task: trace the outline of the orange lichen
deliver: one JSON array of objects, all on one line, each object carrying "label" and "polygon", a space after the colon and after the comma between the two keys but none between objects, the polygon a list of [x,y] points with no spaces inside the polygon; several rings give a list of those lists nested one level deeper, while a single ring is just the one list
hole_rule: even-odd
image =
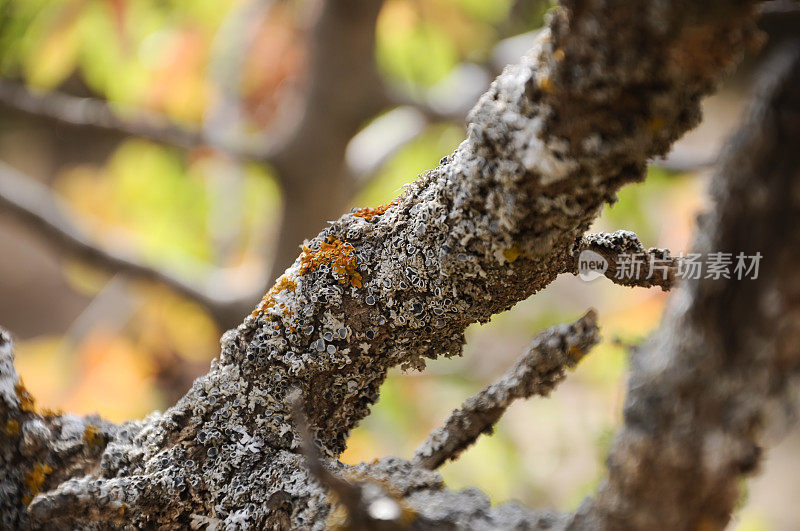
[{"label": "orange lichen", "polygon": [[43,417],[50,418],[63,415],[63,411],[59,409],[43,408],[37,408],[35,399],[25,386],[21,378],[20,378],[15,386],[15,392],[19,402],[19,409],[24,412],[37,414]]},{"label": "orange lichen", "polygon": [[82,436],[82,440],[86,443],[91,446],[95,446],[103,444],[105,439],[102,434],[96,426],[87,425],[84,431]]},{"label": "orange lichen", "polygon": [[9,419],[6,423],[5,428],[5,434],[10,437],[18,434],[20,429],[19,422],[13,419]]},{"label": "orange lichen", "polygon": [[265,295],[256,309],[253,311],[252,316],[254,317],[264,310],[275,305],[275,295],[285,290],[292,291],[296,288],[296,282],[292,280],[288,275],[282,275]]},{"label": "orange lichen", "polygon": [[40,491],[48,475],[52,473],[53,469],[48,465],[40,463],[34,466],[26,475],[24,479],[24,483],[28,490],[28,494],[23,497],[23,503],[29,504]]},{"label": "orange lichen", "polygon": [[15,386],[15,390],[19,403],[20,410],[26,412],[35,413],[36,411],[35,399],[25,387],[21,377]]},{"label": "orange lichen", "polygon": [[565,52],[562,48],[558,48],[553,52],[553,56],[556,61],[559,62],[563,61],[565,58]]},{"label": "orange lichen", "polygon": [[353,216],[357,217],[361,217],[368,221],[370,221],[376,216],[382,215],[384,213],[393,206],[398,204],[398,200],[395,200],[389,203],[384,204],[374,208],[368,207],[363,208],[353,212]]},{"label": "orange lichen", "polygon": [[324,264],[329,264],[336,275],[340,283],[349,283],[352,287],[362,288],[362,278],[358,270],[358,263],[356,257],[352,254],[355,250],[353,246],[339,239],[335,239],[328,242],[322,242],[318,251],[314,251],[303,245],[303,253],[300,258],[301,262],[300,271],[301,275],[313,270]]}]

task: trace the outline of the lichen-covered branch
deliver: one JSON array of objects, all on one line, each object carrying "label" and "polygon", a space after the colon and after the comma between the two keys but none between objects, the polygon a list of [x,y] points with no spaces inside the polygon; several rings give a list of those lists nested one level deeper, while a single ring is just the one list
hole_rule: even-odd
[{"label": "lichen-covered branch", "polygon": [[95,416],[80,417],[38,407],[33,398],[17,375],[13,365],[13,346],[10,334],[0,328],[0,526],[4,529],[17,529],[29,523],[26,507],[39,493],[50,489],[67,479],[91,473],[99,461],[109,439],[119,436],[126,429],[124,425],[118,427]]},{"label": "lichen-covered branch", "polygon": [[578,273],[586,266],[581,260],[591,260],[593,256],[582,253],[586,251],[591,251],[602,257],[607,268],[604,272],[604,276],[616,284],[632,287],[659,287],[664,291],[669,291],[678,280],[679,258],[671,256],[669,250],[660,248],[644,248],[635,233],[625,230],[620,230],[613,233],[588,234],[582,237],[575,249],[573,266],[569,272]]},{"label": "lichen-covered branch", "polygon": [[578,529],[721,529],[727,526],[740,495],[741,477],[754,473],[761,458],[764,432],[769,427],[774,433],[777,419],[796,403],[791,397],[800,376],[800,284],[796,270],[800,257],[800,152],[792,147],[800,145],[800,43],[795,41],[781,48],[765,68],[763,81],[746,122],[725,149],[711,188],[716,208],[704,217],[693,248],[699,252],[760,252],[763,259],[756,279],[687,279],[673,295],[658,333],[636,351],[624,410],[625,424],[608,459],[609,477],[596,498],[584,504],[571,526]]},{"label": "lichen-covered branch", "polygon": [[417,450],[412,461],[415,465],[434,470],[449,460],[455,459],[483,433],[491,433],[493,427],[513,401],[537,395],[545,397],[566,378],[566,371],[577,364],[599,340],[595,311],[591,310],[572,325],[558,325],[538,334],[521,358],[499,380],[466,401],[448,417],[443,426],[433,431]]},{"label": "lichen-covered branch", "polygon": [[[391,366],[423,368],[425,358],[459,355],[467,325],[486,320],[542,288],[571,266],[575,244],[602,208],[623,184],[642,179],[648,158],[664,154],[675,139],[699,120],[699,101],[735,63],[754,36],[752,2],[719,1],[703,6],[679,0],[660,2],[618,0],[595,5],[567,1],[521,63],[507,68],[471,112],[467,139],[435,168],[417,180],[392,204],[344,215],[311,240],[245,323],[223,335],[220,356],[177,405],[111,437],[93,472],[51,483],[17,516],[23,525],[95,526],[112,512],[129,526],[182,528],[200,516],[222,520],[226,526],[261,527],[277,519],[297,528],[323,528],[332,506],[305,466],[287,397],[290,389],[300,389],[310,429],[324,458],[333,460],[343,451],[349,431],[368,413]],[[516,506],[490,507],[486,497],[473,491],[450,493],[436,475],[399,460],[342,469],[384,481],[410,510],[439,525],[494,528],[554,526],[565,519],[551,514],[538,515]],[[303,156],[315,156],[315,144]]]}]

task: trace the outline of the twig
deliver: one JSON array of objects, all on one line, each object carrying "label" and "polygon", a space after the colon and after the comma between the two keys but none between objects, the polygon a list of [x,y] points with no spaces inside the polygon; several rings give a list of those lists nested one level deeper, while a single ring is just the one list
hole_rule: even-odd
[{"label": "twig", "polygon": [[88,127],[105,131],[113,131],[184,149],[192,149],[212,145],[237,158],[255,161],[269,161],[280,148],[277,143],[268,141],[265,135],[256,135],[233,139],[211,139],[201,131],[178,125],[165,116],[155,112],[139,108],[127,108],[116,106],[120,112],[116,111],[108,102],[99,99],[74,96],[57,92],[34,92],[20,83],[0,79],[0,104],[32,116],[40,117],[78,128]]},{"label": "twig", "polygon": [[74,96],[57,92],[33,92],[21,83],[0,79],[0,104],[31,115],[44,117],[77,127],[90,127],[98,129],[118,131],[127,134],[186,149],[194,148],[205,144],[204,139],[199,132],[179,127],[164,116],[154,112],[141,109],[127,109],[128,118],[124,118],[106,102],[102,100]]},{"label": "twig", "polygon": [[[620,230],[613,233],[601,233],[584,235],[575,248],[572,274],[589,275],[588,280],[593,276],[603,275],[616,284],[632,287],[659,287],[664,291],[669,291],[674,285],[678,278],[679,259],[671,256],[669,250],[660,248],[644,248],[635,233],[625,230]],[[601,260],[602,267],[592,263],[593,260]]]},{"label": "twig", "polygon": [[27,227],[35,231],[54,247],[62,251],[80,257],[105,270],[122,273],[134,277],[158,282],[167,286],[184,296],[199,303],[208,309],[220,323],[226,323],[241,317],[247,310],[243,305],[250,302],[253,296],[231,295],[228,289],[197,286],[167,271],[141,263],[138,259],[119,250],[103,247],[94,242],[75,225],[65,207],[46,187],[27,177],[4,163],[0,162],[0,205],[4,206],[4,211],[25,222]]},{"label": "twig", "polygon": [[591,310],[573,324],[554,326],[537,335],[525,353],[499,380],[464,402],[460,409],[454,411],[441,427],[433,431],[417,450],[413,459],[414,464],[432,470],[437,468],[447,461],[455,459],[483,433],[491,433],[493,427],[514,400],[538,395],[547,396],[566,376],[566,370],[576,365],[599,340],[595,310]]}]

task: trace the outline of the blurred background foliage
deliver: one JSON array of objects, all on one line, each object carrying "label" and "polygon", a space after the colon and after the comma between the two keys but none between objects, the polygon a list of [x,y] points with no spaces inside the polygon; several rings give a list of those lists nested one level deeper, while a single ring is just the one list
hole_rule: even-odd
[{"label": "blurred background foliage", "polygon": [[[543,292],[483,326],[470,327],[463,358],[436,361],[423,373],[391,374],[372,413],[352,435],[343,461],[354,463],[392,454],[406,457],[450,411],[502,373],[542,327],[574,319],[591,305],[599,310],[604,340],[550,399],[514,404],[491,437],[483,437],[457,461],[441,469],[451,488],[479,486],[497,502],[517,500],[532,506],[573,510],[603,477],[603,460],[620,419],[629,349],[641,342],[658,323],[666,295],[652,290],[622,288],[600,280],[587,284],[575,278],[561,278]],[[244,2],[211,0],[0,0],[0,76],[43,90],[63,88],[109,101],[124,115],[130,107],[160,112],[176,122],[201,127],[225,93],[213,71],[223,23]],[[282,195],[270,167],[246,162],[231,176],[231,159],[209,148],[184,151],[135,138],[121,142],[105,160],[59,166],[50,184],[79,216],[91,236],[135,250],[149,262],[181,273],[186,278],[202,278],[217,265],[227,269],[230,282],[242,285],[267,266],[280,215]],[[68,326],[62,331],[34,324],[17,334],[17,366],[26,384],[43,405],[82,414],[96,411],[114,422],[139,417],[172,404],[216,354],[221,331],[203,307],[157,285],[125,280],[69,258],[57,263],[66,289],[81,294],[87,302],[65,317]],[[551,3],[502,0],[387,0],[377,22],[376,60],[386,82],[413,94],[440,84],[461,62],[487,63],[500,39],[539,27]],[[308,60],[308,33],[318,1],[277,2],[250,42],[243,64],[241,98],[247,128],[266,128],[302,85]],[[597,223],[597,230],[634,229],[646,245],[669,247],[675,253],[687,249],[697,213],[704,207],[705,171],[679,172],[653,168],[646,183],[627,187]],[[390,202],[414,176],[433,166],[464,138],[463,124],[434,123],[387,160],[352,202],[355,207]],[[30,167],[46,164],[47,144],[0,120],[0,156]],[[33,315],[35,321],[48,322],[55,310],[43,304],[23,312],[19,300],[2,302],[8,288],[50,289],[21,266],[0,278],[0,316]],[[688,147],[714,153],[722,134],[735,119],[737,106],[725,104],[726,113],[711,113],[711,130],[689,138]],[[781,528],[761,505],[747,505],[734,524],[741,529]],[[0,264],[21,261],[31,253],[0,253]],[[0,232],[13,233],[9,225],[0,225]]]}]

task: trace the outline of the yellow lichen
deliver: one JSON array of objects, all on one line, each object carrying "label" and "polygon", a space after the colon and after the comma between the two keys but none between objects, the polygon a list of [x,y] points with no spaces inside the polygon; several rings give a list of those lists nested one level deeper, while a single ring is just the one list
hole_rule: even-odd
[{"label": "yellow lichen", "polygon": [[63,410],[59,409],[46,408],[42,408],[39,410],[39,414],[44,417],[55,417],[63,415]]},{"label": "yellow lichen", "polygon": [[63,411],[59,409],[43,408],[37,410],[36,402],[32,394],[26,388],[21,378],[20,378],[15,386],[15,392],[19,402],[19,409],[24,412],[37,414],[43,417],[50,418],[63,415]]},{"label": "yellow lichen", "polygon": [[288,275],[282,275],[265,295],[256,309],[251,315],[254,317],[264,310],[272,307],[275,303],[275,295],[285,290],[292,292],[296,287],[296,282],[292,280]]},{"label": "yellow lichen", "polygon": [[16,395],[19,401],[19,407],[21,411],[32,413],[36,412],[35,400],[28,390],[25,387],[21,377],[15,386]]},{"label": "yellow lichen", "polygon": [[562,48],[558,48],[553,52],[553,56],[556,61],[559,62],[563,61],[565,58],[565,52]]},{"label": "yellow lichen", "polygon": [[503,256],[510,264],[517,260],[522,253],[522,251],[518,245],[514,244],[509,248],[503,250]]},{"label": "yellow lichen", "polygon": [[392,202],[378,206],[373,208],[369,207],[362,208],[351,214],[356,217],[361,217],[370,222],[375,216],[381,215],[387,211],[391,207],[399,203],[397,199]]},{"label": "yellow lichen", "polygon": [[84,430],[82,438],[84,442],[91,446],[95,446],[100,445],[104,443],[104,438],[102,434],[96,426],[87,425]]},{"label": "yellow lichen", "polygon": [[362,278],[358,270],[357,258],[353,255],[354,247],[344,241],[338,239],[334,239],[328,242],[322,242],[318,251],[314,251],[303,245],[303,253],[300,258],[301,262],[300,271],[301,275],[313,270],[324,264],[329,264],[336,275],[340,283],[349,283],[352,287],[362,288]]},{"label": "yellow lichen", "polygon": [[5,434],[10,437],[15,436],[19,433],[20,427],[18,421],[13,419],[9,419],[6,423],[5,428]]},{"label": "yellow lichen", "polygon": [[53,469],[49,465],[40,463],[34,466],[26,475],[24,479],[24,483],[28,490],[28,494],[23,497],[23,503],[29,504],[40,491],[48,475],[52,473]]}]

